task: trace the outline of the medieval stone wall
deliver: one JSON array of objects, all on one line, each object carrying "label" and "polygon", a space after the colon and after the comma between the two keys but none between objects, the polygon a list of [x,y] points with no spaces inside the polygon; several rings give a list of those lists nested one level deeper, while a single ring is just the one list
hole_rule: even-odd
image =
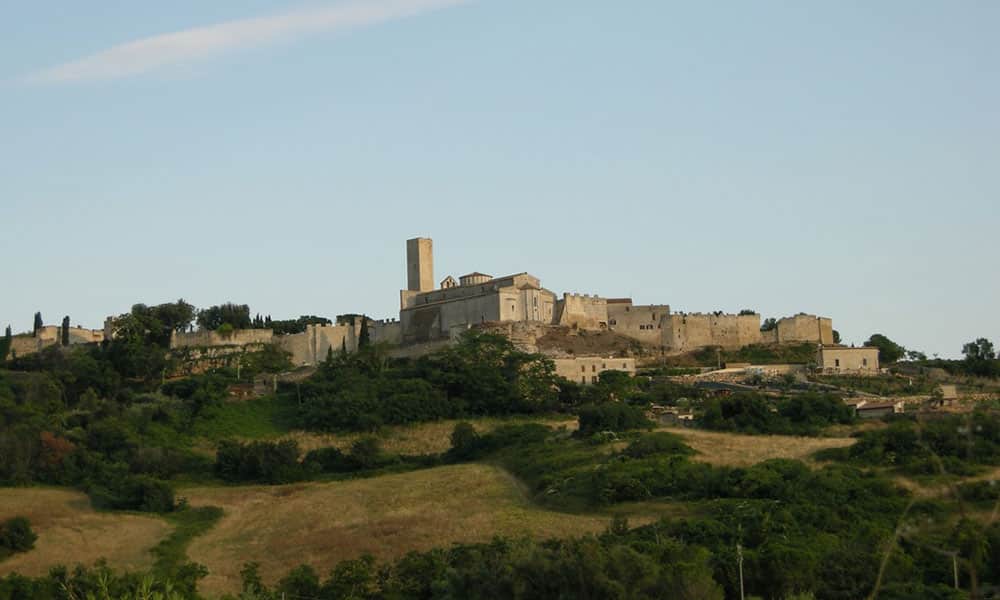
[{"label": "medieval stone wall", "polygon": [[175,332],[171,334],[170,348],[175,349],[187,347],[245,346],[255,344],[265,344],[270,342],[274,339],[273,329],[243,329],[233,331],[227,335],[222,335],[215,331],[203,331],[179,333]]},{"label": "medieval stone wall", "polygon": [[631,301],[622,300],[618,301],[609,301],[607,305],[608,319],[608,329],[650,345],[657,346],[663,345],[662,319],[670,314],[670,309],[668,305],[633,305]]},{"label": "medieval stone wall", "polygon": [[709,314],[701,313],[686,314],[685,313],[667,315],[662,321],[663,327],[663,345],[673,351],[686,351],[708,346],[718,346],[728,349],[736,349],[744,346],[761,342],[760,328],[760,315]]},{"label": "medieval stone wall", "polygon": [[558,325],[573,326],[583,329],[602,329],[608,327],[608,307],[607,300],[596,295],[564,293],[561,300],[556,301],[551,322]]}]

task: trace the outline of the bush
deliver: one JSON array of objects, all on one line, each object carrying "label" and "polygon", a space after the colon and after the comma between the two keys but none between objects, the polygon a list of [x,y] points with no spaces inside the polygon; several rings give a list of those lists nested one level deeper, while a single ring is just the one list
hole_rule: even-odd
[{"label": "bush", "polygon": [[162,513],[174,511],[175,505],[175,499],[172,487],[166,482],[146,476],[128,476],[100,485],[93,485],[87,490],[92,504],[96,509],[121,510],[131,510]]},{"label": "bush", "polygon": [[256,482],[274,484],[287,483],[301,479],[304,475],[302,467],[298,462],[299,452],[298,444],[293,440],[284,440],[275,442],[255,441],[246,444],[234,441],[227,440],[220,442],[216,458],[214,473],[221,479],[232,482]]},{"label": "bush", "polygon": [[467,422],[457,423],[450,437],[451,445],[450,453],[454,458],[461,459],[468,459],[473,457],[478,449],[480,444],[480,437],[473,426]]},{"label": "bush", "polygon": [[37,535],[31,529],[29,520],[24,517],[13,517],[0,524],[0,555],[7,553],[26,552],[34,547],[34,543],[37,539]]},{"label": "bush", "polygon": [[656,454],[664,454],[687,455],[694,454],[694,450],[685,444],[679,436],[666,432],[655,432],[641,437],[626,448],[624,454],[632,458],[642,458]]},{"label": "bush", "polygon": [[619,432],[652,427],[653,423],[645,416],[645,412],[641,408],[618,402],[609,402],[607,403],[584,406],[579,410],[579,433],[583,436],[588,436],[601,431],[610,431]]}]

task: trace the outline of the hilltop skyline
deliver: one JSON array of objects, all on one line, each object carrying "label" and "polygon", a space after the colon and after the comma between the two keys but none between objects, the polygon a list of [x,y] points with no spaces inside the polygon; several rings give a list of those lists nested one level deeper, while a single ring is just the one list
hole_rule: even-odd
[{"label": "hilltop skyline", "polygon": [[805,311],[830,317],[849,345],[879,331],[909,348],[953,358],[975,337],[1000,338],[1000,278],[995,277],[1000,106],[1000,43],[992,33],[1000,8],[984,1],[928,7],[899,2],[814,6],[769,2],[754,6],[712,7],[640,1],[623,8],[601,3],[416,0],[286,3],[258,1],[114,8],[16,6],[0,26],[0,131],[0,195],[6,228],[0,244],[8,293],[0,295],[0,325],[29,330],[33,313],[94,328],[135,303],[157,304],[183,298],[201,308],[233,300],[274,318],[364,312],[376,318],[395,317],[406,279],[404,239],[423,235],[435,239],[435,279],[477,271],[498,275],[529,271],[549,289],[668,304],[677,312],[758,310],[765,319]]}]

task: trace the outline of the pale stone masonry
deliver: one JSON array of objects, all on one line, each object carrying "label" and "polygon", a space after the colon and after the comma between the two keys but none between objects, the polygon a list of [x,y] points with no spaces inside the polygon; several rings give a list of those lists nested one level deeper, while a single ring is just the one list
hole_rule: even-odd
[{"label": "pale stone masonry", "polygon": [[572,358],[558,358],[554,359],[556,374],[568,380],[587,385],[591,385],[598,382],[601,374],[606,371],[621,371],[627,373],[631,376],[635,376],[636,370],[635,359],[631,358],[597,357],[576,357]]},{"label": "pale stone masonry", "polygon": [[879,373],[879,352],[877,347],[871,347],[820,346],[817,351],[816,367],[825,373],[834,374],[849,374],[872,375]]}]

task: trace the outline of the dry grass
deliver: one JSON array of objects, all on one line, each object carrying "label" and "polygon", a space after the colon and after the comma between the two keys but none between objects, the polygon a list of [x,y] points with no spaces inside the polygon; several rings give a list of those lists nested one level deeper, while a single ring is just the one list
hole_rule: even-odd
[{"label": "dry grass", "polygon": [[69,490],[38,488],[0,488],[0,519],[16,516],[27,517],[38,537],[34,549],[26,553],[16,554],[0,563],[0,575],[16,572],[26,575],[37,576],[46,574],[51,567],[61,564],[71,566],[78,564],[91,565],[101,558],[105,558],[116,568],[133,570],[149,568],[154,562],[149,550],[168,534],[171,526],[160,518],[118,513],[99,513],[93,510],[85,494]]},{"label": "dry grass", "polygon": [[825,438],[770,435],[747,435],[680,428],[670,428],[665,430],[683,437],[686,443],[698,452],[693,459],[715,465],[750,466],[769,459],[780,458],[797,459],[813,465],[812,454],[823,449],[850,446],[857,440],[839,437]]},{"label": "dry grass", "polygon": [[[379,436],[385,450],[392,453],[412,455],[438,453],[446,451],[450,448],[450,436],[454,427],[461,420],[446,420],[412,425],[385,427]],[[314,449],[333,446],[346,450],[363,434],[325,434],[295,431],[281,438],[296,440],[303,454]],[[570,429],[576,429],[577,421],[575,417],[521,418],[478,418],[468,421],[481,433],[489,431],[506,424],[537,422],[553,427],[565,426]]]},{"label": "dry grass", "polygon": [[[203,536],[195,539],[187,551],[190,559],[206,565],[211,572],[199,588],[210,596],[239,590],[239,570],[244,562],[258,561],[263,578],[273,582],[299,564],[308,563],[324,575],[339,561],[369,553],[379,559],[395,559],[412,550],[426,550],[455,543],[487,541],[496,535],[532,535],[540,538],[572,536],[605,529],[610,521],[609,515],[575,515],[546,511],[530,504],[516,479],[497,467],[477,464],[466,464],[347,482],[299,484],[273,487],[199,488],[185,490],[191,505],[220,505],[226,513],[218,525]],[[633,522],[638,523],[652,519],[648,506]]]}]

